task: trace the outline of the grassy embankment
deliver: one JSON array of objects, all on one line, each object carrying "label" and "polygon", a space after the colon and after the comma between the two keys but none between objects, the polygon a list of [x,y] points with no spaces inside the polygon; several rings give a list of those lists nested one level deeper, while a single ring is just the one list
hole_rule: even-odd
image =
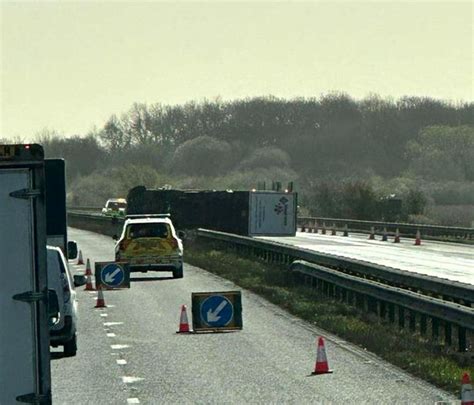
[{"label": "grassy embankment", "polygon": [[266,263],[256,258],[246,258],[236,255],[229,251],[221,250],[211,244],[193,243],[187,242],[186,247],[186,262],[205,269],[224,278],[231,280],[240,286],[262,296],[293,314],[313,324],[352,342],[419,377],[453,393],[459,394],[461,373],[468,370],[474,377],[474,357],[471,353],[460,356],[452,350],[448,350],[417,335],[413,335],[381,321],[375,316],[361,311],[354,307],[319,296],[308,287],[294,285],[285,267]]}]

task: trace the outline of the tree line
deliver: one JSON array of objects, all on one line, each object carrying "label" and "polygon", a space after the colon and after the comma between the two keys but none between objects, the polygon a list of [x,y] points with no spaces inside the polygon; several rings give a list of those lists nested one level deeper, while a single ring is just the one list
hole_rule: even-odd
[{"label": "tree line", "polygon": [[44,133],[38,138],[44,145],[48,156],[62,156],[68,160],[68,179],[71,185],[86,181],[88,176],[105,176],[113,169],[144,167],[154,172],[153,181],[170,183],[175,187],[246,188],[265,180],[295,181],[305,206],[311,212],[341,214],[346,211],[350,216],[368,217],[367,209],[356,211],[348,209],[347,204],[358,205],[353,201],[343,205],[341,196],[336,204],[324,200],[320,190],[332,189],[334,195],[342,195],[344,188],[367,199],[370,194],[376,199],[393,193],[414,199],[416,192],[424,194],[417,199],[428,201],[439,193],[440,183],[458,190],[458,198],[447,203],[474,204],[474,191],[470,185],[474,180],[474,103],[452,103],[425,97],[405,97],[395,100],[372,96],[358,101],[345,94],[330,94],[319,98],[287,100],[273,97],[263,97],[240,100],[191,102],[183,105],[134,104],[129,111],[110,117],[101,128],[85,136],[79,135],[60,137]]}]

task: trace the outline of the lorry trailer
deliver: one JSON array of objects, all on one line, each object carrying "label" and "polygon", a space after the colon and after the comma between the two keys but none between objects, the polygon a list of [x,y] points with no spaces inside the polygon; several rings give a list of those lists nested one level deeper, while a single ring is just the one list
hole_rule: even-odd
[{"label": "lorry trailer", "polygon": [[267,191],[237,191],[154,189],[147,189],[143,186],[137,186],[129,191],[127,198],[128,206],[127,215],[158,214],[170,214],[171,218],[177,229],[191,229],[204,228],[248,236],[294,236],[296,232],[296,220],[297,194],[293,192]]}]

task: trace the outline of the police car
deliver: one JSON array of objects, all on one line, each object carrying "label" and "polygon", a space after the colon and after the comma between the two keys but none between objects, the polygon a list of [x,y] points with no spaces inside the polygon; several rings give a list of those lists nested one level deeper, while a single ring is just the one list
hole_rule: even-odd
[{"label": "police car", "polygon": [[105,206],[102,210],[102,214],[106,216],[119,217],[125,217],[127,205],[127,203],[126,199],[122,198],[114,198],[107,200]]},{"label": "police car", "polygon": [[115,248],[115,261],[127,261],[130,265],[130,271],[172,271],[174,278],[183,278],[183,244],[174,227],[169,215],[166,214],[162,215],[131,215],[126,217],[121,236],[117,242]]}]

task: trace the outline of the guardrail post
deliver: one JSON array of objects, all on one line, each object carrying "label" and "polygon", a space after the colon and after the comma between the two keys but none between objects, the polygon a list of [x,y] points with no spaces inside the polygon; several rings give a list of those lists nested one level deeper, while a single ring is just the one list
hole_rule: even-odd
[{"label": "guardrail post", "polygon": [[445,345],[450,346],[452,345],[452,327],[450,323],[449,322],[445,322]]},{"label": "guardrail post", "polygon": [[468,349],[467,348],[466,329],[463,327],[458,326],[458,351],[460,352],[464,352]]},{"label": "guardrail post", "polygon": [[405,326],[405,311],[403,307],[399,307],[398,310],[398,324],[400,329],[403,329]]},{"label": "guardrail post", "polygon": [[422,335],[426,335],[427,327],[427,317],[425,314],[421,314],[420,319],[420,334]]},{"label": "guardrail post", "polygon": [[368,296],[367,299],[367,308],[368,312],[374,313],[377,314],[377,301],[375,298]]},{"label": "guardrail post", "polygon": [[388,316],[390,324],[395,322],[395,305],[390,303],[388,306]]},{"label": "guardrail post", "polygon": [[356,305],[359,309],[361,309],[365,310],[364,300],[364,296],[363,295],[359,293],[355,293],[355,297]]},{"label": "guardrail post", "polygon": [[432,338],[436,340],[439,338],[439,320],[436,318],[432,318]]},{"label": "guardrail post", "polygon": [[409,313],[409,327],[410,331],[415,332],[416,330],[416,312],[412,310],[410,310]]},{"label": "guardrail post", "polygon": [[384,301],[380,301],[379,303],[380,313],[380,317],[385,320],[387,311],[386,303]]}]

